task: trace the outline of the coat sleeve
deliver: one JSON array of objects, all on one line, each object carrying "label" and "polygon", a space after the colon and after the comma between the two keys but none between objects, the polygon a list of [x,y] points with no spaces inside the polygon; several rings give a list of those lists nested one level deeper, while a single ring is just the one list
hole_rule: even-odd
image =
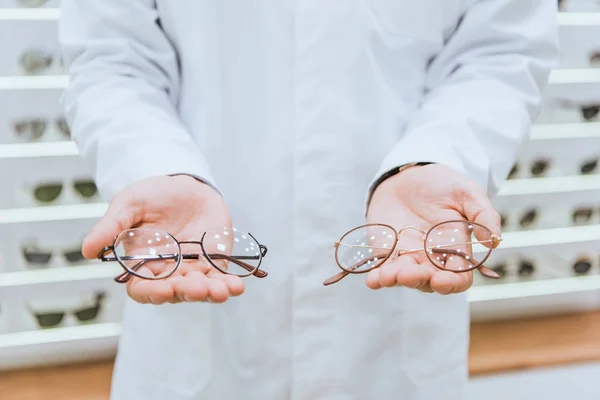
[{"label": "coat sleeve", "polygon": [[456,30],[437,57],[431,62],[427,79],[427,93],[421,107],[410,121],[404,134],[384,159],[373,181],[389,170],[411,162],[434,162],[447,165],[465,174],[485,188],[491,196],[496,194],[509,172],[540,108],[542,91],[547,83],[550,70],[556,66],[559,58],[557,11],[556,2],[545,0],[476,0],[464,14]]},{"label": "coat sleeve", "polygon": [[145,177],[182,173],[193,175],[214,187],[209,167],[202,153],[178,117],[177,108],[180,80],[177,54],[159,24],[157,11],[153,0],[107,0],[97,1],[63,0],[61,4],[61,18],[59,24],[59,35],[65,64],[69,69],[69,85],[62,98],[65,115],[81,154],[91,169],[102,196],[109,200],[118,190]]}]

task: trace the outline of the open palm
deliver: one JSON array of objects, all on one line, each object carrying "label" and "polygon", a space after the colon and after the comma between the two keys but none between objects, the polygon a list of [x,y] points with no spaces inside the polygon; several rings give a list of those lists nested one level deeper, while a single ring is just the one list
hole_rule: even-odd
[{"label": "open palm", "polygon": [[[463,174],[443,165],[429,165],[408,169],[382,183],[374,193],[367,216],[368,223],[380,223],[391,225],[397,231],[403,227],[414,226],[426,230],[441,222],[457,220],[468,220],[485,226],[495,235],[500,235],[500,219],[483,188],[466,178]],[[369,272],[366,279],[368,288],[379,289],[384,287],[405,286],[427,292],[436,292],[442,294],[458,293],[467,290],[473,283],[473,272],[456,273],[442,270],[433,266],[423,250],[405,254]],[[424,247],[423,233],[413,229],[409,229],[402,232],[398,240],[398,249],[419,249]]]},{"label": "open palm", "polygon": [[[83,244],[83,253],[86,258],[94,259],[105,246],[111,245],[115,237],[125,230],[133,228],[152,228],[170,233],[179,241],[199,241],[204,232],[217,228],[231,228],[231,218],[227,207],[221,196],[210,187],[188,176],[161,177],[145,179],[123,190],[114,197],[105,216],[98,222]],[[220,303],[225,301],[231,296],[239,296],[245,291],[245,285],[240,277],[222,273],[203,258],[181,263],[174,273],[164,279],[150,280],[137,277],[127,277],[127,289],[129,296],[137,302],[156,304],[199,301]],[[137,265],[140,275],[153,275],[148,265]]]}]

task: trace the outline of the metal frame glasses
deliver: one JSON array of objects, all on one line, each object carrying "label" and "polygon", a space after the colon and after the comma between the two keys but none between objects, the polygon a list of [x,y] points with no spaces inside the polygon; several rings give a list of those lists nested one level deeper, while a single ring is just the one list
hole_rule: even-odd
[{"label": "metal frame glasses", "polygon": [[[384,224],[369,224],[360,226],[349,231],[340,238],[334,245],[336,262],[343,271],[322,282],[326,286],[333,284],[350,274],[363,274],[381,266],[389,260],[394,260],[403,255],[424,252],[428,260],[438,269],[458,273],[462,273],[477,270],[485,277],[496,279],[500,277],[497,273],[483,265],[490,255],[493,249],[502,241],[501,237],[493,233],[483,225],[463,220],[453,220],[439,223],[426,231],[414,226],[408,226],[397,231],[391,226]],[[419,235],[423,242],[423,248],[398,248],[401,234],[412,231]],[[479,251],[485,253],[477,259],[473,256],[472,245],[479,245]]]},{"label": "metal frame glasses", "polygon": [[[267,272],[259,269],[263,258],[267,253],[267,247],[261,244],[249,233],[243,232],[233,228],[223,228],[206,231],[199,241],[179,241],[168,232],[158,229],[145,227],[125,230],[114,238],[113,245],[103,248],[98,257],[101,261],[108,262],[117,261],[126,271],[113,279],[119,283],[126,283],[134,276],[149,280],[157,280],[164,279],[172,275],[181,265],[182,260],[205,260],[213,267],[225,274],[246,277],[252,275],[258,278],[263,278],[267,276]],[[199,251],[188,251],[190,247],[199,247]],[[107,255],[112,252],[112,256]]]}]

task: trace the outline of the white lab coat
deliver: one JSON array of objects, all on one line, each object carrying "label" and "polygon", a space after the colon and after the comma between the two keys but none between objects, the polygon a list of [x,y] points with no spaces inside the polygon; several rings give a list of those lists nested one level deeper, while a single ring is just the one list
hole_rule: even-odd
[{"label": "white lab coat", "polygon": [[370,182],[384,171],[411,161],[434,161],[452,166],[495,193],[508,172],[540,104],[540,92],[557,58],[556,2],[545,0],[264,0],[63,0],[60,35],[72,79],[64,98],[66,113],[81,152],[94,172],[100,191],[108,201],[122,187],[147,176],[184,172],[194,174],[216,186],[228,201],[236,227],[250,231],[270,249],[263,265],[270,275],[265,279],[247,278],[247,293],[224,304],[141,305],[128,301],[113,383],[112,400],[193,400],[202,399],[311,400],[462,399],[467,379],[469,311],[465,295],[438,296],[400,288],[371,291],[365,285],[364,276],[351,276],[328,288],[322,282],[337,271],[332,244],[343,232],[363,222],[365,199]]}]

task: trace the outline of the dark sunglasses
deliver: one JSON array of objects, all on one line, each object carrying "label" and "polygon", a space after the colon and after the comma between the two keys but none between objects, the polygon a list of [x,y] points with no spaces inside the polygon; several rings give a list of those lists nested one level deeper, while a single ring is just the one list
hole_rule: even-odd
[{"label": "dark sunglasses", "polygon": [[[517,271],[516,271],[519,276],[524,278],[526,277],[530,277],[534,274],[536,270],[535,265],[532,261],[524,259],[519,261]],[[508,274],[508,268],[507,263],[503,261],[498,263],[491,268],[494,271],[498,274],[500,278],[505,278]]]},{"label": "dark sunglasses", "polygon": [[[519,226],[522,228],[528,228],[532,226],[538,219],[539,215],[537,209],[533,208],[524,212],[519,218]],[[501,228],[505,228],[509,222],[509,217],[505,214],[500,214],[500,218]]]},{"label": "dark sunglasses", "polygon": [[[44,251],[33,246],[23,247],[22,252],[23,257],[27,263],[31,266],[35,266],[42,267],[48,265],[53,257],[53,253],[50,251]],[[62,252],[63,257],[71,264],[80,263],[84,261],[85,259],[80,249],[74,249],[72,250],[67,250]]]},{"label": "dark sunglasses", "polygon": [[592,267],[592,262],[589,258],[585,257],[582,257],[578,259],[573,263],[572,267],[574,274],[579,275],[584,275],[589,273]]},{"label": "dark sunglasses", "polygon": [[[18,137],[28,141],[38,141],[47,131],[50,123],[44,119],[34,118],[36,119],[23,120],[13,123],[14,131]],[[71,136],[71,132],[65,118],[61,117],[54,120],[54,124],[57,130],[62,133],[65,137],[70,138]]]},{"label": "dark sunglasses", "polygon": [[30,75],[37,75],[42,73],[46,71],[51,67],[55,60],[54,55],[47,51],[38,49],[32,49],[26,51],[21,55],[20,59],[20,63],[21,67],[25,74]]},{"label": "dark sunglasses", "polygon": [[[54,183],[49,183],[41,184],[35,187],[33,193],[35,199],[40,202],[47,203],[55,201],[61,194],[64,186],[62,182],[58,182]],[[86,199],[94,197],[98,192],[96,184],[91,180],[77,180],[73,182],[73,188],[77,194]]]},{"label": "dark sunglasses", "polygon": [[581,163],[580,168],[580,173],[583,175],[591,174],[595,172],[596,172],[598,165],[598,158],[592,158],[594,159],[589,159]]},{"label": "dark sunglasses", "polygon": [[[551,165],[550,159],[546,158],[541,158],[533,161],[530,167],[530,172],[533,177],[541,177],[545,175],[548,171]],[[520,170],[520,165],[516,162],[511,169],[508,175],[507,179],[515,179]]]},{"label": "dark sunglasses", "polygon": [[[96,297],[96,303],[92,306],[70,311],[79,322],[85,323],[96,319],[101,309],[101,303],[105,297],[105,293],[99,293]],[[40,313],[34,312],[34,314],[40,327],[45,328],[50,328],[58,326],[63,320],[65,315],[70,312],[63,311],[58,312]]]},{"label": "dark sunglasses", "polygon": [[594,217],[595,211],[592,207],[580,207],[573,210],[572,215],[572,220],[573,224],[577,225],[590,223]]}]

